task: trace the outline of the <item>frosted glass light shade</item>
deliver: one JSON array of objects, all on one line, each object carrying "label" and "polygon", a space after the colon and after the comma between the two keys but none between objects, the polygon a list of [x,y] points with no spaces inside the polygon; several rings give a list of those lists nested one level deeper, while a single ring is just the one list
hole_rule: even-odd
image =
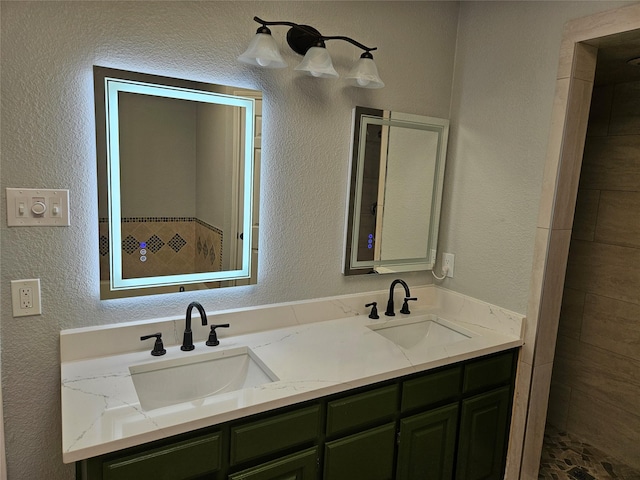
[{"label": "frosted glass light shade", "polygon": [[376,64],[372,58],[361,57],[356,63],[346,77],[346,78],[350,84],[358,87],[375,89],[384,87],[385,85],[379,76]]},{"label": "frosted glass light shade", "polygon": [[271,35],[266,33],[257,33],[253,38],[245,52],[238,57],[238,61],[249,64],[260,66],[264,68],[283,68],[288,66],[282,57],[275,41]]},{"label": "frosted glass light shade", "polygon": [[336,78],[340,76],[333,67],[331,58],[326,48],[316,46],[309,48],[302,61],[294,70],[303,71],[309,75],[322,78]]}]

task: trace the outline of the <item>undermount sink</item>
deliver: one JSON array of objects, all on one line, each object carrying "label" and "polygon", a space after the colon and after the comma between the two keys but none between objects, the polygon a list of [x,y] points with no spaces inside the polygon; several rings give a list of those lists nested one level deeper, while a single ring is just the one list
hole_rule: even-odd
[{"label": "undermount sink", "polygon": [[210,352],[205,354],[151,362],[132,366],[129,369],[142,409],[146,411],[234,391],[256,387],[279,380],[277,376],[268,368],[249,347],[240,347],[231,349]]},{"label": "undermount sink", "polygon": [[406,350],[421,349],[436,346],[448,345],[474,337],[477,335],[452,323],[433,315],[422,316],[415,318],[405,318],[388,321],[384,323],[376,325],[369,325],[370,329]]}]

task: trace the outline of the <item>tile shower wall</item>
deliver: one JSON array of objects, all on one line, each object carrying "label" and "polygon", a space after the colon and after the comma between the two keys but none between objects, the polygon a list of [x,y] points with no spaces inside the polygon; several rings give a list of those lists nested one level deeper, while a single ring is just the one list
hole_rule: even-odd
[{"label": "tile shower wall", "polygon": [[640,470],[640,81],[598,87],[594,89],[576,208],[559,325],[547,422],[562,430],[566,430],[635,468]]},{"label": "tile shower wall", "polygon": [[[122,225],[122,242],[123,278],[132,278],[175,274],[196,273],[207,271],[218,271],[222,269],[223,234],[221,230],[192,217],[165,217],[139,218],[123,218]],[[100,219],[100,246],[101,280],[108,280],[109,242],[108,223],[107,219]]]}]

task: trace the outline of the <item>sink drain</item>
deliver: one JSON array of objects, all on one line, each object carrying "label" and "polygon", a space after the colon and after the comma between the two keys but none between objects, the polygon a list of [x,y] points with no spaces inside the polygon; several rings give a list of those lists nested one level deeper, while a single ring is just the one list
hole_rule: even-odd
[{"label": "sink drain", "polygon": [[580,467],[575,467],[569,471],[568,472],[569,475],[573,478],[577,480],[595,480],[595,478]]}]

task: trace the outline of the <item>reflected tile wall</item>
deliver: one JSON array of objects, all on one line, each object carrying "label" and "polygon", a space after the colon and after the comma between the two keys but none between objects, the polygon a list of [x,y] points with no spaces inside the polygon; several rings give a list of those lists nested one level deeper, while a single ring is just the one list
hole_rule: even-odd
[{"label": "reflected tile wall", "polygon": [[[127,278],[193,273],[208,271],[220,271],[222,266],[223,232],[219,229],[192,217],[163,217],[141,218],[124,218],[122,224],[122,242],[123,276]],[[109,244],[108,219],[101,219],[99,224],[100,246],[101,280],[108,280]]]},{"label": "reflected tile wall", "polygon": [[555,356],[548,420],[550,424],[569,431],[634,468],[640,468],[640,396],[640,270],[640,81],[594,88],[592,105],[573,228]]}]

